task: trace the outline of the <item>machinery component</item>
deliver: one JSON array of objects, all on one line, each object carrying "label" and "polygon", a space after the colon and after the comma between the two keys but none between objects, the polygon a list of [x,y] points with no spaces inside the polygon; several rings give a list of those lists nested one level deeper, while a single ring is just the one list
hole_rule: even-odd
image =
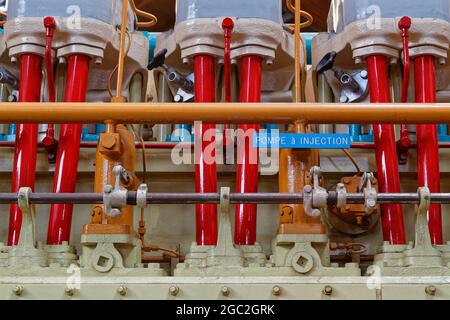
[{"label": "machinery component", "polygon": [[341,87],[341,91],[340,100],[341,103],[350,103],[359,102],[365,99],[368,93],[368,74],[366,70],[359,71],[351,73],[345,72],[341,70],[334,69],[334,65],[337,53],[333,51],[328,53],[327,53],[317,65],[316,67],[316,71],[318,74],[322,74],[327,71],[331,70],[338,81]]},{"label": "machinery component", "polygon": [[[16,125],[16,140],[13,169],[12,188],[12,192],[16,192],[22,187],[27,187],[34,188],[35,180],[37,139],[38,129],[37,124],[20,124]],[[41,94],[42,70],[42,56],[30,53],[21,55],[20,89],[19,102],[39,102]],[[10,209],[10,217],[9,228],[8,245],[15,245],[18,243],[22,218],[20,210],[17,205],[12,205]]]},{"label": "machinery component", "polygon": [[[417,146],[417,154],[418,176],[419,186],[423,186],[427,187],[433,192],[440,192],[440,174],[439,151],[437,125],[424,125],[420,124],[416,126]],[[414,72],[415,86],[416,102],[421,103],[436,103],[436,80],[435,67],[436,57],[432,55],[423,55],[415,58],[414,63]],[[432,241],[434,245],[443,244],[442,223],[442,218],[441,207],[438,205],[431,205],[429,212],[429,226],[432,237]]]},{"label": "machinery component", "polygon": [[[400,181],[397,156],[396,152],[394,128],[392,125],[375,124],[374,127],[374,135],[375,139],[379,186],[380,192],[400,192]],[[368,70],[370,91],[371,103],[377,103],[390,102],[391,100],[388,82],[389,77],[388,72],[387,57],[380,55],[373,55],[368,57],[366,61]],[[394,244],[402,244],[406,242],[402,207],[399,205],[383,205],[381,209],[382,222],[384,238]]]},{"label": "machinery component", "polygon": [[164,71],[165,77],[174,96],[176,102],[188,102],[193,101],[194,95],[194,86],[193,75],[185,76],[182,75],[173,68],[165,64],[167,49],[163,49],[154,56],[151,60],[148,66],[148,70],[152,71],[157,68],[162,68]]},{"label": "machinery component", "polygon": [[17,102],[19,99],[19,80],[10,72],[5,68],[4,67],[0,67],[0,83],[5,84],[11,87],[11,92],[8,98],[9,103],[10,102]]},{"label": "machinery component", "polygon": [[[114,187],[110,185],[106,185],[104,189],[103,201],[105,206],[105,214],[112,218],[115,218],[121,215],[121,209],[127,207],[127,202],[128,190],[122,187],[121,184],[122,179],[129,180],[128,174],[126,170],[121,166],[115,166],[113,170],[113,174],[115,178],[115,182]],[[141,196],[142,189],[138,192],[139,198],[139,206],[142,206],[142,194]]]},{"label": "machinery component", "polygon": [[[357,235],[366,233],[374,227],[378,220],[376,215],[377,199],[377,192],[378,184],[372,173],[364,173],[362,176],[358,175],[342,178],[336,189],[337,197],[336,204],[328,206],[329,215],[327,217],[330,224],[337,230],[346,234]],[[351,204],[347,203],[347,197],[349,193],[364,193],[365,197],[364,204]]]},{"label": "machinery component", "polygon": [[321,178],[320,176],[321,172],[319,167],[313,167],[311,170],[311,174],[313,186],[307,184],[304,188],[304,194],[305,196],[304,201],[304,205],[305,211],[309,216],[314,217],[320,217],[321,213],[321,209],[326,208],[327,204],[328,196],[328,192],[324,188],[320,186],[320,182]]}]

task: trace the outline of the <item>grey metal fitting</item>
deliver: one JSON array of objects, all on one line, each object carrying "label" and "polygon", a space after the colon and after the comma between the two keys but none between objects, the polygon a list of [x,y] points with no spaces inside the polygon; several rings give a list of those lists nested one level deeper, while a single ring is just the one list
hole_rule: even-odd
[{"label": "grey metal fitting", "polygon": [[314,217],[319,217],[321,213],[321,209],[326,208],[328,201],[328,193],[326,189],[320,186],[320,176],[321,172],[320,167],[315,166],[311,170],[311,174],[313,183],[313,187],[307,184],[304,188],[304,205],[305,211],[309,216]]},{"label": "grey metal fitting", "polygon": [[375,178],[373,173],[364,173],[359,186],[359,191],[363,191],[365,198],[365,211],[367,214],[371,214],[376,209],[377,205],[377,196],[378,198],[377,192],[372,186],[372,182],[373,182]]},{"label": "grey metal fitting", "polygon": [[115,186],[113,187],[110,185],[106,185],[104,189],[103,198],[105,208],[105,212],[108,216],[113,217],[117,217],[121,215],[121,209],[127,207],[127,202],[128,190],[121,186],[121,177],[127,172],[122,166],[118,165],[113,168],[113,173],[115,177]]},{"label": "grey metal fitting", "polygon": [[337,200],[336,207],[338,208],[342,208],[346,206],[347,202],[347,192],[344,184],[342,183],[338,183],[337,188],[336,186]]},{"label": "grey metal fitting", "polygon": [[141,184],[138,188],[137,190],[136,203],[139,208],[146,208],[147,206],[147,200],[148,186],[145,184]]}]

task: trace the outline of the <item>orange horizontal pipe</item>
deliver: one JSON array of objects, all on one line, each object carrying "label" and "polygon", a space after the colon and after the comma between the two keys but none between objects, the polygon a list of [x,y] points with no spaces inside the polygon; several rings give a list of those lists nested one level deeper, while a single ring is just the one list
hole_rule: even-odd
[{"label": "orange horizontal pipe", "polygon": [[177,103],[150,104],[142,103],[54,103],[2,103],[0,110],[0,123],[102,123],[109,120],[119,123],[131,123],[135,124],[146,123],[152,124],[163,123],[191,123],[195,121],[203,121],[209,123],[292,123],[298,121],[303,121],[310,124],[340,124],[355,123],[362,124],[381,123],[406,124],[450,123],[450,104],[358,104],[354,105],[344,104],[286,103],[226,103],[211,103],[205,109],[205,104]]}]

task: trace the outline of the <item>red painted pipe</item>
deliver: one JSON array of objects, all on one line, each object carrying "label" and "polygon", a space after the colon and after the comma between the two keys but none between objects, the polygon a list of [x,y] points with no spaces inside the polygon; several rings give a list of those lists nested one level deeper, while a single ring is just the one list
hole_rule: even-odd
[{"label": "red painted pipe", "polygon": [[[217,184],[216,163],[215,158],[216,154],[215,139],[215,124],[196,123],[195,128],[195,154],[196,192],[203,193],[217,192]],[[215,57],[208,55],[196,55],[194,59],[195,87],[195,102],[200,103],[208,103],[215,102],[215,95],[216,91],[215,80]],[[215,245],[217,241],[217,204],[196,204],[196,240],[198,245]]]},{"label": "red painted pipe", "polygon": [[[395,134],[393,125],[386,125],[374,124],[374,136],[376,148],[376,157],[378,172],[378,179],[380,192],[385,193],[396,193],[400,192],[400,182],[396,149]],[[379,55],[374,55],[367,58],[367,69],[369,77],[370,98],[372,103],[387,103],[391,102],[389,83],[388,65],[386,57]],[[392,244],[404,244],[406,241],[403,218],[402,206],[398,204],[381,205],[382,217],[382,224],[384,239]]]},{"label": "red painted pipe", "polygon": [[[62,124],[60,130],[59,143],[54,181],[53,192],[58,193],[70,193],[75,192],[82,125],[80,124]],[[65,94],[65,102],[84,102],[86,99],[90,57],[80,54],[74,54],[68,58],[68,67]],[[61,244],[64,240],[69,242],[73,208],[73,204],[54,204],[51,206],[48,229],[47,243],[52,245],[57,244]]]},{"label": "red painted pipe", "polygon": [[[223,74],[225,94],[225,102],[230,104],[231,100],[231,42],[232,34],[234,26],[234,22],[231,18],[227,17],[222,22],[222,26],[224,33],[224,59]],[[232,139],[229,134],[231,126],[230,124],[224,124],[223,140],[224,142],[223,144],[225,149],[232,143]]]},{"label": "red painted pipe", "polygon": [[[236,193],[256,193],[258,189],[258,154],[257,149],[253,148],[251,139],[254,133],[258,132],[260,127],[258,124],[243,124],[238,127],[245,135],[245,145],[243,146],[238,142],[236,189]],[[249,103],[256,102],[260,102],[261,94],[261,71],[262,57],[250,55],[242,57],[241,72],[241,102],[245,102]],[[256,227],[257,205],[253,204],[237,204],[235,208],[235,227],[234,240],[236,245],[254,245],[256,241]]]},{"label": "red painted pipe", "polygon": [[[22,187],[30,187],[34,190],[36,165],[36,156],[38,129],[38,124],[18,124],[16,128],[16,137],[12,183],[12,192],[17,192]],[[19,102],[39,102],[41,93],[42,71],[42,57],[35,54],[25,54],[21,56],[21,70],[19,94]],[[10,207],[10,216],[8,242],[8,246],[17,245],[19,238],[22,219],[22,213],[16,204]]]},{"label": "red painted pipe", "polygon": [[[431,192],[440,193],[439,145],[438,141],[437,125],[417,125],[416,133],[417,137],[418,171],[418,178],[419,186],[428,186]],[[425,55],[416,58],[414,62],[416,103],[436,103],[436,86],[435,63],[435,56]],[[431,239],[433,244],[438,245],[443,244],[442,221],[441,206],[435,204],[430,206],[428,213],[428,220]]]}]

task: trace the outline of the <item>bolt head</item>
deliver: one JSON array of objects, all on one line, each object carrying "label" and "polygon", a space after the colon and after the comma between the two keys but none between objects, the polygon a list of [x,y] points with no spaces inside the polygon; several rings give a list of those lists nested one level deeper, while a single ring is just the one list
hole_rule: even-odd
[{"label": "bolt head", "polygon": [[426,294],[431,296],[435,296],[436,294],[437,288],[434,286],[430,286],[432,285],[428,286],[425,289]]},{"label": "bolt head", "polygon": [[13,288],[13,292],[16,296],[20,296],[23,292],[23,287],[20,285],[18,285]]},{"label": "bolt head", "polygon": [[332,295],[333,291],[333,288],[330,286],[325,286],[325,288],[323,290],[323,294],[328,296]]},{"label": "bolt head", "polygon": [[176,286],[171,286],[169,289],[169,293],[173,296],[177,296],[179,292],[179,288]]},{"label": "bolt head", "polygon": [[274,286],[272,290],[273,295],[275,296],[279,296],[281,293],[281,288],[278,286]]},{"label": "bolt head", "polygon": [[119,286],[117,289],[117,293],[121,295],[121,296],[125,296],[127,293],[127,288],[124,286]]},{"label": "bolt head", "polygon": [[75,290],[76,289],[72,288],[67,287],[65,290],[66,295],[71,296],[73,296],[75,291]]},{"label": "bolt head", "polygon": [[223,296],[229,296],[230,294],[230,289],[228,287],[224,286],[225,287],[222,287],[221,291]]}]

